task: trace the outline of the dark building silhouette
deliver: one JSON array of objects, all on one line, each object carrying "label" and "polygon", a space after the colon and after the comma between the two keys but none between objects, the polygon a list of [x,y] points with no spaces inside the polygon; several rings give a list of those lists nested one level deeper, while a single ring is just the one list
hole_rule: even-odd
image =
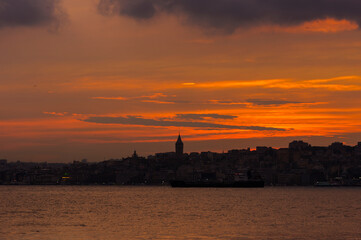
[{"label": "dark building silhouette", "polygon": [[183,149],[184,145],[181,139],[180,133],[177,140],[177,142],[175,144],[176,151],[176,155],[179,157],[183,155]]},{"label": "dark building silhouette", "polygon": [[129,157],[120,159],[111,159],[100,162],[75,161],[71,163],[57,163],[9,162],[4,159],[0,159],[0,184],[16,185],[20,184],[39,185],[51,185],[56,184],[65,185],[90,184],[153,185],[162,185],[176,179],[189,182],[202,181],[225,182],[232,182],[243,179],[262,178],[266,185],[288,186],[305,186],[309,185],[322,186],[361,186],[361,142],[354,146],[348,146],[341,143],[334,143],[327,147],[314,146],[302,141],[294,141],[286,148],[275,149],[271,147],[258,147],[254,150],[246,149],[236,149],[221,153],[211,152],[200,152],[184,153],[184,145],[179,134],[175,147],[175,152],[156,153],[145,158],[138,155],[136,151]]}]

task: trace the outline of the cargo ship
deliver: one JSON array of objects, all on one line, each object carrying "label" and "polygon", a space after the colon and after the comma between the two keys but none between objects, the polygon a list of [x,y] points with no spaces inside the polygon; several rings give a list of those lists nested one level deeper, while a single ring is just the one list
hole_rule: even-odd
[{"label": "cargo ship", "polygon": [[169,182],[172,187],[185,188],[192,188],[190,187],[197,188],[263,188],[264,186],[264,181],[262,180],[246,180],[242,181],[226,182],[204,181],[188,182],[180,180],[174,180]]},{"label": "cargo ship", "polygon": [[260,174],[255,174],[255,172],[251,170],[248,170],[247,173],[235,172],[237,173],[229,174],[228,177],[225,176],[218,179],[215,173],[201,173],[198,177],[194,177],[193,180],[178,179],[170,181],[170,185],[173,187],[190,188],[190,187],[201,188],[264,188],[264,182],[259,175]]}]

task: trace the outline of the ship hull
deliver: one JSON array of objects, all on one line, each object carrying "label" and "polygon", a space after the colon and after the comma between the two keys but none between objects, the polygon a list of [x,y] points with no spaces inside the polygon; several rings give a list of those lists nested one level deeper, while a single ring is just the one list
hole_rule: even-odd
[{"label": "ship hull", "polygon": [[188,182],[176,180],[170,182],[170,183],[172,187],[187,188],[192,188],[190,187],[198,188],[263,188],[264,186],[264,181],[260,180],[256,180],[240,181],[226,183],[222,182]]}]

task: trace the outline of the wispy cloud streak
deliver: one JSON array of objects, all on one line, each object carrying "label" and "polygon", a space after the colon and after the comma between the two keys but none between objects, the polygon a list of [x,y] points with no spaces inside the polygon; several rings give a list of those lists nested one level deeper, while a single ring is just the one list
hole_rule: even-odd
[{"label": "wispy cloud streak", "polygon": [[230,115],[212,114],[176,114],[176,118],[180,119],[195,120],[203,120],[207,118],[218,119],[234,119],[238,117],[236,116]]},{"label": "wispy cloud streak", "polygon": [[333,91],[361,91],[361,76],[345,76],[341,77],[326,79],[301,80],[285,79],[256,80],[232,81],[205,82],[199,83],[194,83],[191,85],[182,85],[182,87],[187,88],[253,88],[257,87],[264,88],[294,89],[325,89]]},{"label": "wispy cloud streak", "polygon": [[141,117],[135,116],[129,116],[125,117],[90,117],[82,121],[88,122],[104,124],[115,124],[136,125],[149,126],[172,127],[180,127],[203,128],[226,129],[251,130],[266,131],[285,131],[285,129],[279,128],[268,127],[256,126],[250,126],[228,125],[207,122],[191,121],[172,121],[166,120],[146,119]]}]

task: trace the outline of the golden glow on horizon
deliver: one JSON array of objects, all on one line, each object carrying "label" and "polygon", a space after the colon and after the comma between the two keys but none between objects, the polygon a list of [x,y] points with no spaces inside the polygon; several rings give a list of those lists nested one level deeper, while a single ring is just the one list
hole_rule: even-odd
[{"label": "golden glow on horizon", "polygon": [[[270,136],[275,137],[298,136],[302,135],[321,136],[331,136],[348,132],[350,133],[361,130],[361,124],[356,124],[361,116],[361,109],[337,109],[317,107],[311,109],[306,106],[301,107],[292,105],[286,108],[279,106],[268,107],[260,106],[255,106],[241,110],[231,109],[224,111],[218,109],[217,114],[231,114],[239,117],[235,119],[211,119],[211,123],[216,123],[230,125],[253,125],[266,127],[283,128],[288,130],[283,132],[277,131],[267,131],[247,130],[217,129],[211,130],[189,127],[182,127],[182,134],[187,136],[188,141],[194,141],[222,139],[251,138],[258,138]],[[147,142],[154,142],[171,141],[173,136],[168,133],[172,132],[176,133],[180,127],[147,126],[123,124],[102,124],[90,123],[79,121],[77,116],[63,116],[60,114],[52,113],[53,117],[46,119],[36,119],[20,121],[13,121],[1,122],[0,125],[4,130],[1,135],[4,138],[19,139],[18,145],[22,146],[27,139],[42,139],[48,135],[55,139],[67,139],[73,141],[87,143]],[[147,119],[168,119],[175,122],[174,116],[164,113],[160,113],[144,115],[142,116]],[[195,114],[211,114],[215,112],[199,112]],[[157,137],[153,136],[154,129],[157,129]],[[8,147],[12,148],[18,144],[11,143]],[[198,120],[204,122],[209,122],[210,119]],[[120,115],[110,115],[116,117]],[[163,136],[165,138],[157,138]]]}]

